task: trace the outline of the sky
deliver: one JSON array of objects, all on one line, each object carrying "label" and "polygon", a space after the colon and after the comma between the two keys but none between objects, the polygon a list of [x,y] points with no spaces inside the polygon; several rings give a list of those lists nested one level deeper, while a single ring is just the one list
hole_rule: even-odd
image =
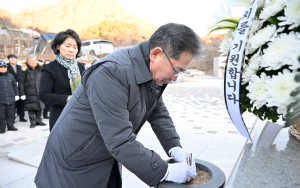
[{"label": "sky", "polygon": [[[198,35],[202,36],[206,35],[209,30],[205,29],[215,21],[212,17],[212,13],[217,10],[220,10],[221,2],[225,2],[227,0],[115,0],[123,6],[146,20],[150,23],[159,27],[160,26],[166,23],[172,22],[184,24],[192,28]],[[15,14],[27,7],[38,5],[43,5],[56,4],[62,0],[0,0],[0,7],[11,12]],[[243,9],[239,8],[231,8],[234,15],[239,17],[242,15]]]}]

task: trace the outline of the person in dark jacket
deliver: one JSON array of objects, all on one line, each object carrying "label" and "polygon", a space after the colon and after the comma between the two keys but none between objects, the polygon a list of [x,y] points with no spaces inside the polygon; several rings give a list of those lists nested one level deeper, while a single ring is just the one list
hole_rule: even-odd
[{"label": "person in dark jacket", "polygon": [[[50,109],[51,105],[47,103],[43,103],[45,104],[45,108],[43,110],[43,118],[45,119],[49,119],[48,111],[49,113],[50,111]],[[45,60],[44,65],[42,67],[42,71],[43,69],[43,68],[45,64],[49,64],[50,62],[50,60]]]},{"label": "person in dark jacket", "polygon": [[[59,188],[122,188],[122,183],[119,163],[123,165],[145,183],[151,187],[164,180],[180,183],[186,182],[195,177],[196,173],[195,163],[192,153],[181,148],[179,137],[175,129],[173,122],[163,101],[162,94],[170,80],[176,81],[178,75],[185,71],[194,57],[200,55],[201,43],[196,33],[185,25],[171,23],[162,26],[151,36],[150,40],[129,48],[125,48],[114,52],[96,62],[83,73],[82,80],[61,114],[50,133],[42,159],[35,178],[35,183],[38,188],[48,188],[52,187]],[[173,157],[179,163],[167,164],[156,152],[145,147],[135,139],[146,120],[148,121],[168,156]]]},{"label": "person in dark jacket", "polygon": [[[7,65],[7,71],[14,76],[14,77],[16,81],[18,86],[18,78],[22,72],[21,67],[20,65],[17,65],[17,56],[16,56],[13,54],[9,54],[7,57],[7,58],[9,62]],[[17,115],[19,115],[19,121],[22,122],[27,122],[27,120],[23,117],[25,116],[24,105],[24,100],[19,100],[15,102],[15,107],[17,110]]]},{"label": "person in dark jacket", "polygon": [[22,72],[19,78],[19,92],[22,100],[25,100],[25,110],[27,110],[29,115],[30,123],[30,128],[34,128],[37,125],[45,126],[46,124],[42,122],[41,113],[42,115],[42,109],[44,108],[44,104],[39,100],[38,95],[40,81],[41,73],[41,64],[37,62],[36,57],[37,56],[31,55],[27,57],[27,60],[22,63]]},{"label": "person in dark jacket", "polygon": [[18,129],[14,127],[14,119],[15,109],[14,104],[15,106],[15,101],[19,100],[19,95],[17,85],[13,75],[7,72],[7,65],[4,61],[0,61],[0,113],[0,133],[5,133],[6,125],[9,131],[17,131]]},{"label": "person in dark jacket", "polygon": [[74,31],[70,29],[57,34],[54,39],[52,45],[53,50],[56,55],[56,59],[48,64],[44,64],[42,68],[41,85],[40,83],[39,97],[41,101],[47,104],[51,104],[50,113],[49,125],[51,131],[54,125],[64,108],[70,98],[78,85],[81,79],[81,75],[85,69],[83,64],[76,61],[81,49],[81,41],[78,34]]}]

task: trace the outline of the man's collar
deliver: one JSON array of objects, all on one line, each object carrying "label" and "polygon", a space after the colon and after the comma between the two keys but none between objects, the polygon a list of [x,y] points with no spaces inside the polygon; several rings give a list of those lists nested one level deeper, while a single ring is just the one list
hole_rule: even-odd
[{"label": "man's collar", "polygon": [[8,61],[7,65],[16,66],[17,64],[17,63],[14,65],[13,65],[9,62]]},{"label": "man's collar", "polygon": [[150,52],[149,41],[145,41],[133,47],[129,50],[130,55],[133,65],[133,69],[136,79],[137,84],[139,84],[147,82],[153,79],[147,66],[147,63],[150,63],[150,57],[149,59]]}]

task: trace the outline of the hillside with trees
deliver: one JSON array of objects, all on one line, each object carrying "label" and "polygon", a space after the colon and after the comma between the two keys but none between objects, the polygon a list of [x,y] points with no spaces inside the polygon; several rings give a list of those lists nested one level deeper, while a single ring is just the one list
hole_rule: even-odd
[{"label": "hillside with trees", "polygon": [[6,19],[13,18],[13,19],[6,21],[4,25],[8,25],[8,22],[21,28],[28,28],[44,32],[58,32],[70,28],[79,33],[83,33],[82,37],[86,39],[91,39],[91,37],[102,37],[111,38],[113,41],[129,44],[142,41],[149,38],[157,28],[157,27],[153,25],[122,6],[114,0],[63,0],[57,4],[47,5],[39,5],[32,7],[26,8],[17,14],[15,15],[7,13],[9,11],[0,11],[0,18]]},{"label": "hillside with trees", "polygon": [[120,21],[114,20],[108,20],[102,22],[97,25],[91,27],[86,30],[81,31],[79,34],[80,35],[82,40],[85,40],[99,38],[106,39],[112,41],[113,44],[121,46],[128,46],[137,44],[137,43],[146,40],[145,36],[142,36],[139,34],[138,27],[135,25]]},{"label": "hillside with trees", "polygon": [[20,24],[14,23],[12,21],[14,17],[14,14],[6,10],[0,8],[0,25],[9,26],[7,27],[16,28],[21,25],[18,25]]}]

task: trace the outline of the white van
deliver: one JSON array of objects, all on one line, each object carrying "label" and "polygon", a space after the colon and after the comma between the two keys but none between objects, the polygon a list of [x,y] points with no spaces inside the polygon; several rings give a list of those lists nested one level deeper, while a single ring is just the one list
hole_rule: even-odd
[{"label": "white van", "polygon": [[87,40],[82,42],[81,50],[83,55],[92,55],[98,57],[102,57],[113,52],[114,52],[114,47],[110,40],[96,39],[92,39],[94,40]]}]

